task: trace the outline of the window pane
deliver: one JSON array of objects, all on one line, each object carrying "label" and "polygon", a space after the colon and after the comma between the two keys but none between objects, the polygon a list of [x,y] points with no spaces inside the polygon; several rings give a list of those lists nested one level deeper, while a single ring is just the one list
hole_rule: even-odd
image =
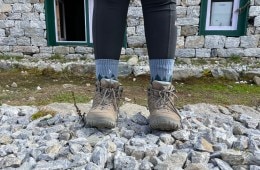
[{"label": "window pane", "polygon": [[86,41],[86,37],[85,18],[85,0],[77,0],[77,2],[69,0],[55,0],[56,20],[56,29],[57,41]]},{"label": "window pane", "polygon": [[232,20],[233,6],[233,2],[212,2],[211,13],[210,26],[232,26]]}]

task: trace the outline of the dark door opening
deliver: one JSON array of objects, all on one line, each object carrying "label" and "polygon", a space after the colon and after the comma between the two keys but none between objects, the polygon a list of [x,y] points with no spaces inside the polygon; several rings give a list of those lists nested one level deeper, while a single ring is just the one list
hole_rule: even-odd
[{"label": "dark door opening", "polygon": [[84,0],[70,1],[72,0],[55,0],[56,8],[56,19],[57,25],[56,23],[57,28],[56,28],[58,39],[58,41],[86,41],[86,37],[85,18],[85,5]]}]

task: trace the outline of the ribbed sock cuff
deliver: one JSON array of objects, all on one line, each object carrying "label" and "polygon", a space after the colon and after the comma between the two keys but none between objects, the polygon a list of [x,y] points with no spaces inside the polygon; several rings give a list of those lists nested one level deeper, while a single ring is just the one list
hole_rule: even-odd
[{"label": "ribbed sock cuff", "polygon": [[171,82],[173,78],[173,77],[174,59],[151,59],[150,61],[149,59],[150,69],[151,81],[157,80],[158,81],[164,81]]},{"label": "ribbed sock cuff", "polygon": [[117,80],[118,76],[118,68],[119,60],[107,59],[97,59],[99,60],[95,60],[96,68],[96,77],[99,81],[100,80],[103,78],[112,79]]}]

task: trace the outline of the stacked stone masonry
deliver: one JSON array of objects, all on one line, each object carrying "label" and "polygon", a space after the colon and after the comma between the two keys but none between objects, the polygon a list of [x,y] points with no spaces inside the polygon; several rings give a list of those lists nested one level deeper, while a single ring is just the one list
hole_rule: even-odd
[{"label": "stacked stone masonry", "polygon": [[[77,58],[82,58],[93,59],[93,48],[84,46],[58,46],[52,47],[47,45],[46,31],[48,31],[46,27],[44,0],[0,0],[0,55],[15,56],[32,56],[35,58],[48,58],[56,54],[63,56],[70,59]],[[178,35],[176,57],[200,58],[219,57],[241,56],[242,57],[260,57],[260,0],[251,0],[248,17],[249,21],[246,36],[236,37],[229,37],[218,35],[213,35],[199,36],[200,8],[201,0],[177,0],[177,19],[176,23],[178,30]],[[142,9],[140,0],[131,0],[131,4],[129,8],[127,22],[127,48],[122,49],[122,55],[133,56],[147,56],[146,42],[145,41],[144,22],[142,14]]]}]

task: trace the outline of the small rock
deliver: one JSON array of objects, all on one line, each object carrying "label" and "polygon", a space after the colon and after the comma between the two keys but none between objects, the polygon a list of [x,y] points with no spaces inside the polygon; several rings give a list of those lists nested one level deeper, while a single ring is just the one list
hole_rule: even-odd
[{"label": "small rock", "polygon": [[227,151],[223,151],[222,150],[221,155],[222,160],[233,166],[234,165],[240,165],[244,163],[245,159],[242,152],[233,150],[225,150]]},{"label": "small rock", "polygon": [[63,132],[60,133],[58,138],[60,139],[58,140],[63,140],[67,141],[70,140],[71,136],[71,133],[67,131]]},{"label": "small rock", "polygon": [[159,147],[158,151],[159,149],[159,153],[160,155],[165,154],[170,154],[168,155],[172,154],[172,153],[174,149],[173,145],[166,145]]},{"label": "small rock", "polygon": [[214,152],[213,147],[213,145],[205,139],[201,137],[201,138],[198,139],[194,146],[195,149],[202,151],[211,152],[209,153]]},{"label": "small rock", "polygon": [[76,85],[70,84],[64,84],[62,85],[64,89],[72,88],[76,87]]},{"label": "small rock", "polygon": [[85,168],[85,170],[100,170],[104,169],[100,167],[94,163],[90,162],[90,164],[89,162]]},{"label": "small rock", "polygon": [[47,147],[45,151],[47,155],[54,159],[56,158],[59,153],[59,152],[62,147],[63,146],[58,143],[54,143],[56,144],[51,144],[51,145]]},{"label": "small rock", "polygon": [[103,168],[104,168],[105,164],[107,160],[108,156],[107,150],[105,148],[97,147],[96,147],[93,152],[91,160],[93,162],[97,165],[98,165]]},{"label": "small rock", "polygon": [[14,141],[13,140],[10,134],[6,133],[0,133],[0,144],[4,144],[5,145],[10,144]]},{"label": "small rock", "polygon": [[147,144],[147,143],[144,138],[133,138],[131,139],[130,140],[130,144],[133,146],[137,146],[141,147]]},{"label": "small rock", "polygon": [[218,167],[222,170],[233,170],[229,164],[221,160],[221,159],[216,158],[212,160],[218,165]]},{"label": "small rock", "polygon": [[191,162],[194,163],[198,163],[207,164],[210,158],[210,154],[207,152],[199,152],[193,151],[191,157]]},{"label": "small rock", "polygon": [[240,136],[237,141],[233,142],[233,144],[232,148],[237,150],[241,150],[242,151],[248,148],[248,139],[249,141],[248,137],[244,136]]},{"label": "small rock", "polygon": [[146,117],[144,117],[139,111],[138,113],[134,115],[131,119],[132,121],[140,125],[147,125],[148,123],[148,119],[147,121]]},{"label": "small rock", "polygon": [[147,161],[142,161],[139,168],[141,170],[151,170],[153,168],[153,164],[151,162]]},{"label": "small rock", "polygon": [[169,134],[161,134],[160,136],[160,140],[164,142],[165,144],[170,145],[168,144],[173,144],[175,141],[173,137]]},{"label": "small rock", "polygon": [[127,138],[128,139],[132,138],[134,136],[135,132],[134,130],[130,130],[123,128],[122,128],[121,132],[123,137]]},{"label": "small rock", "polygon": [[188,165],[184,170],[208,170],[207,164],[197,163],[192,163]]},{"label": "small rock", "polygon": [[237,122],[235,122],[233,128],[233,134],[236,135],[242,135],[246,134],[246,129],[241,123]]},{"label": "small rock", "polygon": [[117,151],[114,158],[114,167],[116,170],[125,169],[138,170],[139,166],[138,162],[136,161],[134,157],[130,156],[126,156],[125,153],[118,151]]},{"label": "small rock", "polygon": [[15,168],[19,167],[22,163],[22,161],[19,157],[18,159],[15,155],[8,155],[7,157],[3,158],[3,164],[4,168],[10,167]]},{"label": "small rock", "polygon": [[213,146],[214,151],[221,151],[229,149],[228,148],[228,146],[224,143],[217,143],[213,145]]},{"label": "small rock", "polygon": [[159,164],[159,163],[163,163],[162,162],[157,156],[154,156],[150,158],[150,162],[155,166]]},{"label": "small rock", "polygon": [[260,86],[260,77],[256,76],[255,75],[253,79],[256,85]]},{"label": "small rock", "polygon": [[125,97],[125,101],[128,102],[132,101],[131,100],[130,98]]},{"label": "small rock", "polygon": [[40,91],[42,88],[39,86],[37,86],[36,90]]},{"label": "small rock", "polygon": [[176,131],[172,133],[172,135],[175,139],[183,141],[188,141],[190,136],[190,131],[184,130],[178,130],[180,131]]},{"label": "small rock", "polygon": [[13,82],[11,85],[11,87],[16,88],[18,87],[17,83]]},{"label": "small rock", "polygon": [[260,170],[260,166],[252,165],[250,165],[250,170]]}]

